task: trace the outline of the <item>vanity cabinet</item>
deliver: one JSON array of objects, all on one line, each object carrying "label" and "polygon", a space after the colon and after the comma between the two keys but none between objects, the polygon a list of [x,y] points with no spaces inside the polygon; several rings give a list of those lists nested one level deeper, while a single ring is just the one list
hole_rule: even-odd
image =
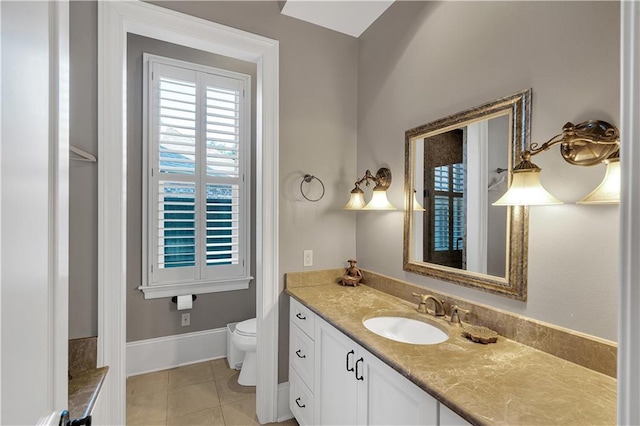
[{"label": "vanity cabinet", "polygon": [[290,385],[289,406],[300,425],[468,425],[467,422],[350,338],[292,298],[290,299],[289,378]]},{"label": "vanity cabinet", "polygon": [[315,347],[316,351],[315,361],[316,383],[314,389],[316,413],[316,424],[325,425],[390,425],[394,424],[409,425],[437,425],[438,402],[421,389],[322,319],[316,317]]}]

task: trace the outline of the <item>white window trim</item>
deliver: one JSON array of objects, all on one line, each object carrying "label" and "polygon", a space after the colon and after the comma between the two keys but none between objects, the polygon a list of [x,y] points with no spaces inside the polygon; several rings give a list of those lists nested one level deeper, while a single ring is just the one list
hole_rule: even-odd
[{"label": "white window trim", "polygon": [[[251,208],[251,166],[251,77],[248,75],[170,58],[143,53],[143,168],[142,240],[142,254],[143,268],[142,284],[137,288],[144,293],[145,299],[151,299],[192,294],[200,294],[247,289],[252,278],[249,273],[251,266],[250,262]],[[154,281],[151,269],[156,262],[152,250],[152,238],[155,228],[151,219],[153,213],[150,208],[150,186],[154,184],[149,174],[154,166],[154,152],[150,149],[154,145],[150,139],[154,132],[151,128],[153,123],[149,116],[151,74],[152,70],[151,63],[158,63],[204,73],[217,75],[242,81],[244,88],[244,101],[242,107],[242,124],[240,150],[243,187],[240,203],[241,214],[240,225],[244,230],[241,237],[241,250],[242,272],[237,276],[229,276],[219,280],[209,278],[169,281]]]}]

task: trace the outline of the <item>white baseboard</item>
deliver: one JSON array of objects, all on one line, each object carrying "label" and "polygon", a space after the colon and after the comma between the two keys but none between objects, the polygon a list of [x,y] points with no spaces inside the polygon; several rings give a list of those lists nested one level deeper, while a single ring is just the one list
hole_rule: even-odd
[{"label": "white baseboard", "polygon": [[126,367],[127,377],[143,374],[224,357],[227,353],[226,328],[215,329],[131,342],[126,344]]},{"label": "white baseboard", "polygon": [[278,384],[277,412],[277,422],[281,422],[285,421],[294,417],[290,409],[289,404],[289,382],[288,382]]}]

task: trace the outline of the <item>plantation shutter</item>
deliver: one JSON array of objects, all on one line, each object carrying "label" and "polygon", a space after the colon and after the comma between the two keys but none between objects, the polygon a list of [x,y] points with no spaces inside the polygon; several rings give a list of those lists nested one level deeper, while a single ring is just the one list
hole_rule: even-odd
[{"label": "plantation shutter", "polygon": [[249,137],[245,120],[249,119],[244,99],[246,80],[150,61],[151,80],[149,98],[149,129],[148,226],[148,285],[161,285],[185,283],[210,283],[244,278],[248,284],[246,259],[248,247],[248,198],[245,181]]},{"label": "plantation shutter", "polygon": [[206,155],[202,157],[206,168],[204,175],[206,196],[206,246],[203,275],[207,278],[212,278],[221,273],[233,276],[244,273],[240,252],[245,230],[239,225],[245,221],[246,209],[242,208],[241,192],[244,185],[241,164],[241,141],[243,137],[244,128],[241,124],[243,89],[238,81],[208,74],[202,78],[206,93]]},{"label": "plantation shutter", "polygon": [[197,171],[198,139],[197,76],[195,71],[155,63],[152,67],[151,118],[152,179],[150,207],[152,211],[150,239],[152,276],[154,282],[177,282],[197,279],[197,270],[196,263],[198,247],[198,201],[196,196],[198,184]]}]

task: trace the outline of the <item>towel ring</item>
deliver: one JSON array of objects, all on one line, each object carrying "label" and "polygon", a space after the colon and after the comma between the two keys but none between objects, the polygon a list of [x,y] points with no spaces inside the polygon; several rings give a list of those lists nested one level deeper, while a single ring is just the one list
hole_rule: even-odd
[{"label": "towel ring", "polygon": [[[320,200],[324,197],[325,193],[325,187],[322,181],[318,178],[314,176],[309,174],[305,174],[300,184],[300,191],[303,197],[307,200],[312,202],[316,202]],[[319,197],[315,199],[311,199],[304,193],[303,186],[305,182],[307,183],[311,183],[314,179],[318,181],[321,184],[322,188],[322,193]]]}]

